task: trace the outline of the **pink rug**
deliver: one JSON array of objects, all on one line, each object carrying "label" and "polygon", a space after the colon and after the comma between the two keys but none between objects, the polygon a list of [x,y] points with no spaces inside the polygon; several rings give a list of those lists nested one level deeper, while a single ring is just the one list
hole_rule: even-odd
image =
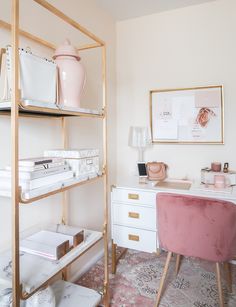
[{"label": "pink rug", "polygon": [[[117,266],[117,271],[115,275],[110,274],[110,301],[112,307],[127,307],[132,306],[149,307],[153,307],[155,300],[166,257],[166,253],[162,253],[159,257],[155,254],[152,254],[130,250],[128,250],[126,254],[121,258]],[[183,258],[178,276],[176,278],[174,273],[175,265],[175,259],[173,256],[165,285],[165,291],[162,297],[160,307],[218,307],[218,293],[215,272],[215,264],[190,258]],[[76,283],[97,290],[102,290],[103,286],[103,262],[101,259],[95,266]],[[222,277],[222,281],[224,292],[225,304],[229,307],[236,307],[236,267],[232,265],[233,285],[233,294],[228,294],[225,282]],[[224,277],[223,271],[222,276]]]}]

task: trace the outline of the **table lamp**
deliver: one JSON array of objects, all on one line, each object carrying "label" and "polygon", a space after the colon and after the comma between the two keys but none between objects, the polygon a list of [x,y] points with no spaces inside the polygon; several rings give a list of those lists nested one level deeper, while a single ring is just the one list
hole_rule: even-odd
[{"label": "table lamp", "polygon": [[142,162],[144,158],[143,155],[144,150],[149,144],[150,146],[150,137],[149,132],[147,127],[130,127],[129,134],[129,141],[128,143],[130,147],[133,147],[138,149],[138,161]]}]

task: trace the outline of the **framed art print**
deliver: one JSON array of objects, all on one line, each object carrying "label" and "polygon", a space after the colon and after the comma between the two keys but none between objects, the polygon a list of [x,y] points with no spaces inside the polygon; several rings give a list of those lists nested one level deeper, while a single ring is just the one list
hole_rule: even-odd
[{"label": "framed art print", "polygon": [[223,95],[223,88],[220,84],[219,86],[213,86],[179,89],[157,90],[150,90],[150,119],[152,139],[153,143],[184,143],[197,144],[224,144],[224,123],[223,118],[224,114]]}]

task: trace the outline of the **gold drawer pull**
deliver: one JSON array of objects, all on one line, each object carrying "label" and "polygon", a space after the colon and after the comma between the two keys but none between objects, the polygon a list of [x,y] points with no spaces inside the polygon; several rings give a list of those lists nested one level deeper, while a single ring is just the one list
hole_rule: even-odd
[{"label": "gold drawer pull", "polygon": [[139,200],[139,194],[135,194],[129,193],[128,195],[128,199],[137,200]]},{"label": "gold drawer pull", "polygon": [[128,236],[129,240],[135,241],[139,241],[139,236],[130,234]]},{"label": "gold drawer pull", "polygon": [[131,219],[132,218],[139,219],[140,217],[139,213],[133,212],[129,212],[128,215]]}]

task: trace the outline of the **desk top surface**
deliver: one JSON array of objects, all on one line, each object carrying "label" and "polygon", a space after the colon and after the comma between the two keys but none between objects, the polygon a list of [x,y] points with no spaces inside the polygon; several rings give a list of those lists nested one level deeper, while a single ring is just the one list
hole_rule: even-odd
[{"label": "desk top surface", "polygon": [[[129,189],[159,193],[158,192],[176,193],[181,194],[200,196],[221,199],[228,200],[236,203],[236,186],[228,187],[224,189],[215,189],[212,187],[206,187],[199,182],[191,182],[186,180],[170,179],[165,180],[171,183],[170,187],[155,186],[157,182],[155,181],[147,181],[147,183],[141,184],[138,177],[133,177],[123,181],[115,185],[116,188]],[[191,183],[190,189],[184,189],[186,188],[181,189],[181,183]],[[176,187],[175,189],[173,183],[177,183]],[[184,187],[186,185],[182,185]]]}]

